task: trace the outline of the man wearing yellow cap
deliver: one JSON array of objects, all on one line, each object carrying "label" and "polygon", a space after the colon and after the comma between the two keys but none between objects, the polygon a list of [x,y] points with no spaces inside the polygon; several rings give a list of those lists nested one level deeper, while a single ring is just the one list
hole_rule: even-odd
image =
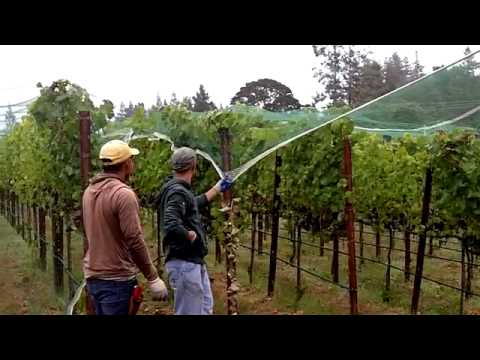
[{"label": "man wearing yellow cap", "polygon": [[155,300],[165,300],[168,294],[165,284],[159,277],[150,257],[144,239],[139,213],[139,202],[134,192],[127,184],[130,176],[134,170],[133,156],[138,155],[139,151],[128,146],[124,141],[114,140],[107,143],[101,148],[99,157],[103,162],[103,172],[92,179],[83,196],[83,220],[88,246],[84,259],[84,272],[89,294],[93,297],[96,315],[128,315],[130,299],[135,285],[137,284],[136,275],[140,270],[148,281],[151,293]]}]

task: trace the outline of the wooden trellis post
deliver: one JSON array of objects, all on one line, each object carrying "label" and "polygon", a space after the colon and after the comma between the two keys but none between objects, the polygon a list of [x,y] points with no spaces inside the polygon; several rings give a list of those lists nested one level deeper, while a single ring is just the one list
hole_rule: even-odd
[{"label": "wooden trellis post", "polygon": [[279,227],[280,205],[280,197],[278,193],[278,189],[281,181],[280,176],[278,173],[278,169],[282,164],[282,160],[280,156],[276,153],[275,161],[274,180],[273,196],[272,219],[272,233],[271,237],[270,258],[268,281],[268,290],[267,292],[269,297],[273,296],[275,283],[277,258],[278,242]]},{"label": "wooden trellis post", "polygon": [[426,171],[426,175],[424,191],[422,213],[421,220],[421,224],[423,228],[420,232],[419,237],[416,268],[413,291],[412,293],[411,314],[416,315],[418,311],[418,307],[420,295],[421,284],[423,272],[423,268],[425,253],[427,233],[427,228],[429,215],[432,185],[432,170],[429,166]]},{"label": "wooden trellis post", "polygon": [[[346,228],[348,243],[348,263],[350,303],[350,313],[354,315],[358,314],[358,305],[357,282],[356,260],[355,245],[354,211],[350,198],[347,197],[345,205],[345,214]],[[344,137],[344,154],[343,158],[344,168],[344,175],[347,181],[346,191],[351,193],[353,189],[352,168],[351,142],[349,137]]]}]

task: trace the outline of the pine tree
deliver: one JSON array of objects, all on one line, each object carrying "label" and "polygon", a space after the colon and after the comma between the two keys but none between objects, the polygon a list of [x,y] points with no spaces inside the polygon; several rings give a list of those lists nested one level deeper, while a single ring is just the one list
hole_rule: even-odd
[{"label": "pine tree", "polygon": [[408,83],[411,76],[412,76],[413,72],[413,68],[409,61],[410,60],[406,57],[405,56],[402,60],[402,69],[405,79],[404,78],[405,83]]},{"label": "pine tree", "polygon": [[325,45],[321,46],[317,45],[313,45],[314,55],[320,58],[320,66],[314,69],[314,77],[318,78],[319,83],[325,88],[324,92],[318,93],[314,98],[314,102],[317,103],[329,98],[333,106],[341,106],[345,104],[347,97],[342,79],[343,64],[342,63],[345,57],[345,50],[343,45]]},{"label": "pine tree", "polygon": [[[480,63],[474,60],[475,56],[472,56],[465,60],[465,64],[464,66],[467,71],[470,75],[474,75],[476,74],[476,70],[480,68]],[[466,56],[471,54],[472,53],[469,47],[467,47],[464,52],[465,57]]]},{"label": "pine tree", "polygon": [[385,60],[384,71],[386,91],[389,92],[394,90],[408,83],[409,79],[408,77],[409,73],[409,67],[408,58],[405,62],[405,59],[402,61],[396,51],[390,58]]},{"label": "pine tree", "polygon": [[150,111],[151,112],[157,112],[162,110],[164,106],[160,97],[158,93],[157,92],[156,100],[155,104],[151,106]]},{"label": "pine tree", "polygon": [[186,96],[182,99],[181,104],[184,106],[190,111],[194,110],[193,109],[193,105],[192,100],[190,97]]},{"label": "pine tree", "polygon": [[409,75],[409,81],[412,81],[420,78],[425,75],[423,72],[424,67],[421,65],[418,59],[418,52],[416,52],[415,55],[415,62],[413,63],[413,67],[411,68],[411,72]]},{"label": "pine tree", "polygon": [[170,105],[174,106],[178,106],[179,104],[179,102],[176,96],[176,94],[174,91],[171,96],[170,103]]},{"label": "pine tree", "polygon": [[344,83],[343,87],[346,98],[346,103],[352,108],[358,106],[361,101],[361,93],[360,80],[362,64],[366,61],[366,54],[365,54],[358,50],[351,44],[343,56],[341,70]]},{"label": "pine tree", "polygon": [[385,94],[386,90],[384,80],[384,75],[382,66],[377,62],[373,60],[367,59],[363,65],[360,70],[360,78],[358,87],[359,91],[358,98],[358,105],[365,103]]},{"label": "pine tree", "polygon": [[119,111],[116,117],[115,116],[115,121],[123,121],[127,117],[126,114],[125,104],[122,101],[120,104]]},{"label": "pine tree", "polygon": [[206,112],[217,109],[213,102],[211,102],[208,94],[205,90],[204,86],[200,84],[199,90],[193,98],[193,111],[198,112]]},{"label": "pine tree", "polygon": [[125,114],[125,105],[123,101],[122,101],[120,105],[119,112],[121,114]]},{"label": "pine tree", "polygon": [[130,100],[129,105],[125,110],[125,114],[127,118],[129,118],[133,116],[135,109],[135,108]]}]

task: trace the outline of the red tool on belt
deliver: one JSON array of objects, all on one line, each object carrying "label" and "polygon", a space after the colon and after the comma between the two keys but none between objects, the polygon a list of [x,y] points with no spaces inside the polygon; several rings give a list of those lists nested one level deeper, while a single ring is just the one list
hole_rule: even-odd
[{"label": "red tool on belt", "polygon": [[143,300],[143,287],[139,285],[135,285],[133,289],[132,295],[130,299],[129,311],[129,315],[136,315],[138,311]]}]

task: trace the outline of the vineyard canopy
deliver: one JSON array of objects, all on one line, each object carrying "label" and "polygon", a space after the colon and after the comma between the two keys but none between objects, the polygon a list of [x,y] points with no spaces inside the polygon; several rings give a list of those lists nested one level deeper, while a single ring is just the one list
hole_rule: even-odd
[{"label": "vineyard canopy", "polygon": [[214,165],[219,175],[223,175],[219,133],[222,128],[229,129],[231,140],[232,177],[236,179],[259,161],[283,146],[341,118],[346,117],[353,121],[355,129],[379,133],[390,136],[400,136],[405,133],[420,134],[427,134],[440,130],[450,131],[455,128],[460,128],[478,131],[480,127],[480,71],[479,50],[453,63],[358,107],[352,110],[335,108],[319,111],[313,108],[286,112],[272,112],[242,105],[235,105],[225,109],[202,113],[191,112],[181,107],[166,107],[162,111],[149,113],[150,121],[127,128],[117,124],[111,127],[105,134],[105,139],[122,137],[128,141],[141,137],[147,137],[153,140],[171,141],[173,147],[187,146],[197,149],[199,154],[210,160]]}]

